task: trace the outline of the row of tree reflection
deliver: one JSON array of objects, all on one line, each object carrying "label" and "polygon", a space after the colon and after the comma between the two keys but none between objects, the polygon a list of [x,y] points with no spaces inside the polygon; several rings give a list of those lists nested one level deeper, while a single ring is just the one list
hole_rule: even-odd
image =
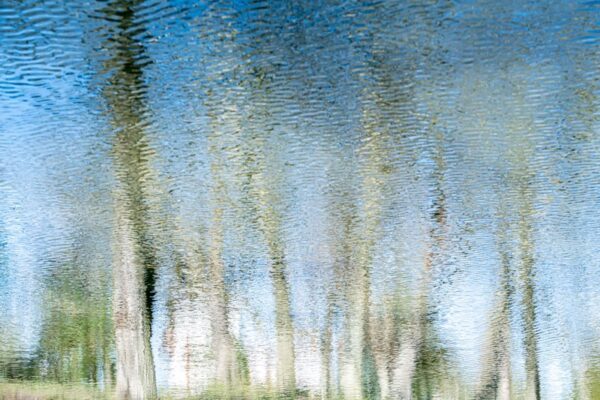
[{"label": "row of tree reflection", "polygon": [[[31,378],[62,382],[91,382],[123,399],[152,399],[158,395],[157,365],[170,365],[164,386],[180,390],[179,394],[230,397],[265,396],[386,399],[435,398],[509,399],[521,392],[526,399],[540,399],[540,374],[537,335],[535,232],[536,182],[532,162],[535,145],[525,133],[533,117],[522,114],[513,121],[504,155],[510,166],[495,189],[497,275],[500,282],[490,319],[481,372],[476,382],[465,381],[453,363],[453,356],[440,338],[439,306],[459,267],[453,260],[462,245],[449,240],[456,233],[449,217],[447,135],[439,123],[434,95],[415,94],[415,67],[423,55],[406,54],[400,67],[385,58],[385,44],[366,34],[355,58],[366,60],[358,76],[355,103],[338,106],[355,108],[356,119],[327,127],[340,143],[323,169],[325,210],[318,215],[322,245],[312,256],[328,259],[313,270],[316,284],[313,294],[302,295],[322,312],[310,324],[295,319],[291,266],[288,215],[294,196],[291,188],[299,185],[286,160],[286,146],[295,145],[281,138],[281,122],[297,111],[279,107],[288,90],[277,83],[289,72],[285,64],[274,62],[276,49],[285,47],[276,26],[248,31],[246,43],[236,40],[237,28],[228,31],[221,13],[208,14],[202,25],[205,36],[217,35],[201,69],[203,86],[198,86],[199,116],[208,131],[189,146],[205,145],[207,156],[202,183],[188,182],[189,188],[165,191],[152,166],[156,151],[147,136],[150,123],[144,70],[152,61],[140,40],[147,33],[135,14],[138,1],[111,2],[101,12],[107,27],[101,91],[114,133],[110,138],[115,176],[111,274],[85,269],[77,257],[47,279],[49,299],[36,356],[4,365],[3,375],[9,378]],[[374,267],[381,259],[381,247],[399,207],[425,210],[425,218],[415,215],[414,235],[422,243],[412,277],[391,274],[387,283],[376,279]],[[597,390],[590,371],[575,384],[580,398],[593,398]],[[414,180],[421,181],[423,205],[396,195]],[[513,381],[514,345],[522,347],[526,380]],[[245,314],[243,302],[254,296],[263,297],[263,311]],[[202,212],[187,219],[174,211],[178,202],[197,206]],[[352,124],[362,133],[358,141],[340,139],[338,134]],[[429,63],[442,65],[443,49],[426,54]],[[307,116],[314,105],[295,97],[294,102]],[[307,339],[317,351],[317,358],[302,355]],[[312,376],[314,386],[306,388],[297,375]],[[517,92],[514,108],[528,109]],[[432,93],[445,83],[430,83]],[[422,117],[422,104],[428,104],[427,118]],[[231,256],[232,249],[241,250],[237,258]],[[417,128],[426,135],[412,135]]]}]

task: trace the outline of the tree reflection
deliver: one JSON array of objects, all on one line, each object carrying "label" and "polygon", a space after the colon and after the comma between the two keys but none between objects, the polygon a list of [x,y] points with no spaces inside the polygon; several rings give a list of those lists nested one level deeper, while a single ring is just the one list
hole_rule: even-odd
[{"label": "tree reflection", "polygon": [[152,152],[145,134],[145,96],[146,88],[143,77],[143,68],[150,62],[141,43],[134,36],[144,32],[144,26],[136,20],[136,9],[141,1],[118,0],[110,3],[101,11],[106,21],[113,23],[113,30],[107,37],[106,47],[111,50],[104,66],[110,75],[103,91],[115,131],[113,139],[113,153],[118,185],[115,191],[115,234],[113,274],[113,301],[115,324],[116,370],[116,393],[119,398],[150,399],[156,396],[154,364],[150,342],[153,313],[152,309],[157,265],[156,252],[149,228],[150,218],[148,201],[149,161]]}]

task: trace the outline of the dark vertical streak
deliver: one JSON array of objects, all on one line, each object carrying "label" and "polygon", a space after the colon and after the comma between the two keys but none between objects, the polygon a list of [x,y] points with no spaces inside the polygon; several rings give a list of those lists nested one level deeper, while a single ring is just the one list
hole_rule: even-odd
[{"label": "dark vertical streak", "polygon": [[520,189],[521,200],[520,221],[519,238],[520,240],[522,263],[523,296],[524,342],[526,357],[527,391],[533,393],[535,400],[540,400],[540,380],[538,350],[538,342],[536,332],[536,322],[537,316],[535,300],[535,260],[534,255],[531,218],[532,214],[531,194],[527,185],[522,185]]}]

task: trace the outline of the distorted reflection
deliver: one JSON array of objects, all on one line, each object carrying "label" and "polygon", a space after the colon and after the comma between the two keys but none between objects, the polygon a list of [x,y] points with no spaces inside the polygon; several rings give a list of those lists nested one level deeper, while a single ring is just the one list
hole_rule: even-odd
[{"label": "distorted reflection", "polygon": [[600,232],[599,5],[592,1],[377,1],[371,2],[242,0],[209,2],[121,0],[95,1],[6,0],[0,4],[0,397],[9,399],[94,398],[139,399],[279,398],[294,399],[600,399],[600,261],[596,242]]}]

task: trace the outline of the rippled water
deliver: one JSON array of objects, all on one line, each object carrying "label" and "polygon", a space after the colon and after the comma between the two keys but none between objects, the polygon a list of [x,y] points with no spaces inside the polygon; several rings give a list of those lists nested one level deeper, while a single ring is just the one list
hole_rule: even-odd
[{"label": "rippled water", "polygon": [[0,398],[193,398],[454,399],[600,399],[600,98],[600,3],[596,1],[209,1],[64,1],[3,0],[0,4]]}]

